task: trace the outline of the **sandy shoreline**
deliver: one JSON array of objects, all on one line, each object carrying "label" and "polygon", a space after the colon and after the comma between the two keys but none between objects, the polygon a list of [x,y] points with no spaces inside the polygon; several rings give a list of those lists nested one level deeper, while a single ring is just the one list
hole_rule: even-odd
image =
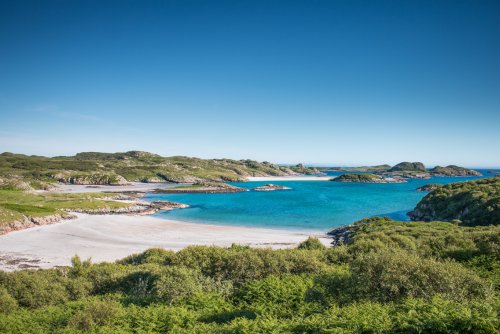
[{"label": "sandy shoreline", "polygon": [[[183,184],[169,183],[149,183],[135,182],[131,182],[127,185],[122,186],[106,185],[85,185],[63,184],[58,184],[56,188],[48,192],[68,193],[78,193],[101,192],[126,192],[130,191],[143,192],[150,192],[156,189],[160,189],[174,187],[178,186]],[[47,192],[46,190],[35,191],[41,193]]]},{"label": "sandy shoreline", "polygon": [[264,177],[247,177],[248,182],[249,181],[261,181],[265,182],[272,181],[327,181],[331,180],[334,176],[272,176],[266,177],[268,176]]},{"label": "sandy shoreline", "polygon": [[71,257],[77,254],[83,259],[92,258],[92,262],[114,261],[135,253],[154,247],[159,247],[174,250],[179,250],[191,245],[206,245],[229,246],[234,243],[256,247],[286,248],[295,246],[311,235],[318,236],[326,246],[332,240],[322,235],[298,231],[265,229],[190,223],[147,216],[99,215],[78,214],[76,219],[50,225],[41,226],[14,232],[0,236],[0,269],[7,270],[12,270],[24,268],[48,268],[59,266],[69,265]]}]

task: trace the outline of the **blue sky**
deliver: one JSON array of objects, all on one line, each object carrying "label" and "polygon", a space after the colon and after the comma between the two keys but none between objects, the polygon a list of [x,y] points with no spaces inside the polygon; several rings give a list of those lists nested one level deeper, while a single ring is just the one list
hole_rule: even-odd
[{"label": "blue sky", "polygon": [[185,155],[203,157],[251,158],[282,163],[326,163],[340,165],[356,165],[421,161],[429,165],[454,163],[469,166],[500,167],[500,1],[229,1],[0,1],[0,151],[47,155],[67,155],[82,151],[119,151],[141,149],[165,155]]}]

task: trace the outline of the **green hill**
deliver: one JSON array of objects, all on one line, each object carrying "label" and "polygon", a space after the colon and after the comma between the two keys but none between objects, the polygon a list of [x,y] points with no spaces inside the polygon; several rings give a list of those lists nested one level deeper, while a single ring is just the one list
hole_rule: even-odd
[{"label": "green hill", "polygon": [[[259,162],[251,160],[211,159],[201,159],[181,156],[165,157],[143,151],[131,151],[122,153],[110,153],[88,152],[79,153],[74,156],[61,156],[51,158],[8,153],[0,154],[0,179],[17,180],[27,182],[36,187],[42,185],[33,181],[44,182],[53,182],[58,181],[77,184],[122,184],[128,181],[153,182],[183,182],[192,183],[198,181],[244,181],[246,176],[278,176],[293,175],[303,171],[280,166],[266,162]],[[304,169],[306,173],[311,171]]]},{"label": "green hill", "polygon": [[423,198],[417,205],[413,211],[409,213],[412,220],[421,220],[425,221],[440,220],[449,221],[457,219],[468,225],[500,225],[500,177],[472,181],[455,183],[438,187]]}]

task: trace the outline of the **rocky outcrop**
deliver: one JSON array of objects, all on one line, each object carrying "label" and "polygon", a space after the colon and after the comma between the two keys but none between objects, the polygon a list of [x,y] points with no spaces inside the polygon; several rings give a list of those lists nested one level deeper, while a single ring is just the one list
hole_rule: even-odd
[{"label": "rocky outcrop", "polygon": [[272,184],[267,184],[265,185],[253,188],[252,189],[252,190],[257,191],[268,191],[285,190],[289,190],[293,189],[285,186],[284,186]]},{"label": "rocky outcrop", "polygon": [[83,185],[113,185],[117,186],[129,184],[125,178],[120,175],[114,174],[84,174],[80,175],[68,173],[59,173],[52,175],[52,179],[53,178],[60,182],[68,184]]},{"label": "rocky outcrop", "polygon": [[352,229],[354,225],[348,225],[337,228],[336,228],[326,234],[329,236],[333,239],[331,244],[335,246],[346,244],[350,243],[352,239],[353,233]]},{"label": "rocky outcrop", "polygon": [[153,192],[158,193],[171,194],[180,193],[232,193],[248,191],[247,189],[242,188],[223,183],[207,182],[199,182],[192,185],[175,187],[171,188],[158,189]]},{"label": "rocky outcrop", "polygon": [[33,217],[23,216],[23,218],[13,222],[0,225],[0,235],[19,230],[21,230],[37,226],[46,225],[57,223],[65,219],[72,219],[76,217],[70,213],[60,213],[62,214],[57,214],[41,217]]},{"label": "rocky outcrop", "polygon": [[168,210],[187,208],[190,206],[186,204],[168,201],[156,201],[152,202],[138,201],[133,204],[129,206],[116,208],[83,209],[71,209],[71,212],[75,212],[96,215],[104,215],[108,214],[117,215],[121,214],[130,215],[150,215],[155,213],[159,211],[170,211]]},{"label": "rocky outcrop", "polygon": [[396,176],[392,177],[383,177],[379,175],[371,174],[343,174],[330,180],[335,182],[356,183],[399,183],[408,182],[404,178]]}]

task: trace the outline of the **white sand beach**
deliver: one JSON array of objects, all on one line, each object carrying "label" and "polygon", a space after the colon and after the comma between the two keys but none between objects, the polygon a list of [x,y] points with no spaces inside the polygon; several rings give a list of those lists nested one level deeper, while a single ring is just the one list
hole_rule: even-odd
[{"label": "white sand beach", "polygon": [[[120,186],[110,185],[85,185],[65,184],[59,183],[55,189],[48,191],[50,192],[73,193],[103,192],[124,192],[128,191],[147,192],[154,191],[152,190],[179,186],[183,184],[169,183],[149,183],[135,182],[131,182],[127,185]],[[39,190],[40,193],[47,192],[44,190]]]},{"label": "white sand beach", "polygon": [[332,179],[334,177],[330,176],[266,176],[264,177],[247,177],[248,182],[249,181],[261,181],[265,182],[274,181],[328,181]]},{"label": "white sand beach", "polygon": [[[90,215],[78,214],[78,218],[51,225],[41,226],[14,232],[0,236],[0,269],[7,270],[14,270],[22,268],[46,268],[69,265],[71,257],[77,254],[83,259],[92,258],[92,262],[114,261],[135,253],[154,247],[159,247],[172,250],[179,250],[190,245],[206,245],[229,246],[234,243],[256,247],[286,248],[292,247],[305,240],[310,235],[315,234],[300,231],[280,230],[189,223],[148,216],[100,215]],[[324,235],[316,235],[327,246],[331,240]]]}]

